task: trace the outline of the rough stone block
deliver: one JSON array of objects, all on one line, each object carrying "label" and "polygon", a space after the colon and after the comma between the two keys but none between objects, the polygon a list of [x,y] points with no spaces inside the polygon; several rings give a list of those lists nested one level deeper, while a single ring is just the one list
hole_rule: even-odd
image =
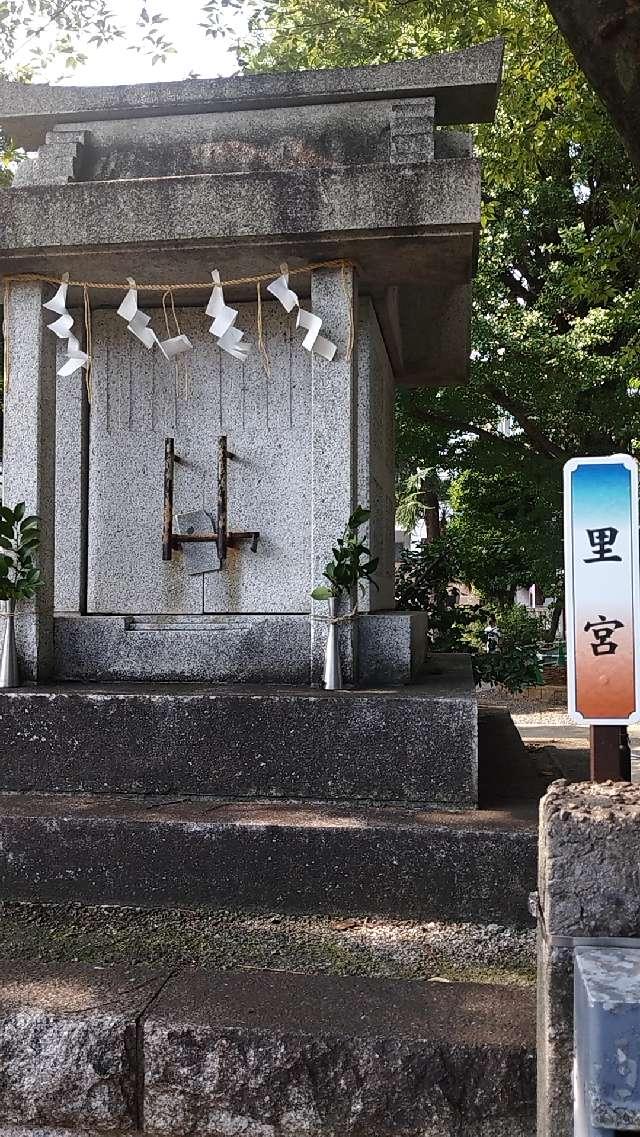
[{"label": "rough stone block", "polygon": [[36,965],[22,962],[0,966],[0,1116],[5,1126],[18,1126],[17,1132],[46,1133],[62,1129],[125,1133],[134,1132],[139,1123],[141,1085],[137,1073],[138,1021],[165,978],[144,968],[119,969]]},{"label": "rough stone block", "polygon": [[531,994],[475,985],[443,985],[248,972],[240,976],[187,972],[171,981],[150,1010],[144,1026],[145,1074],[145,1131],[160,1137],[192,1132],[204,1137],[245,1133],[261,1137],[434,1137],[529,1137],[533,1132],[534,1077],[534,1016]]},{"label": "rough stone block", "polygon": [[640,901],[638,891],[638,865],[640,861],[640,787],[619,783],[569,785],[563,781],[554,783],[541,803],[539,890],[540,915],[538,1054],[538,1081],[539,1086],[538,1137],[554,1137],[573,1130],[572,1072],[573,1066],[573,951],[569,943],[555,942],[554,937],[636,937],[640,935]]},{"label": "rough stone block", "polygon": [[0,796],[0,898],[29,901],[119,904],[147,907],[235,907],[240,897],[246,910],[394,915],[425,919],[470,920],[527,925],[527,899],[536,875],[536,826],[532,816],[477,812],[441,813],[303,804],[220,804],[207,799],[189,800],[59,795],[12,794]]}]

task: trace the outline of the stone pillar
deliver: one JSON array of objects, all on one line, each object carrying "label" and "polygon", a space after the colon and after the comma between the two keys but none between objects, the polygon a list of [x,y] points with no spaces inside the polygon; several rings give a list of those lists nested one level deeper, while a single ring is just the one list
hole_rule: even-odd
[{"label": "stone pillar", "polygon": [[640,937],[640,787],[622,783],[585,783],[574,785],[558,782],[551,786],[541,805],[540,828],[538,995],[538,1137],[573,1137],[572,1071],[573,1067],[573,997],[574,939]]},{"label": "stone pillar", "polygon": [[8,337],[9,388],[5,396],[3,464],[3,501],[12,507],[19,501],[25,501],[28,513],[41,517],[41,545],[38,559],[44,582],[34,601],[19,604],[16,626],[22,678],[39,681],[47,680],[53,673],[54,533],[56,401],[56,339],[47,330],[42,305],[52,290],[38,283],[16,283],[11,285],[5,315],[5,333]]},{"label": "stone pillar", "polygon": [[[55,585],[55,610],[59,613],[86,614],[87,596],[88,415],[89,410],[85,382],[85,373],[83,369],[71,376],[57,379],[56,438],[56,480],[55,531],[62,536],[56,546]],[[59,346],[58,363],[62,365],[64,345]]]},{"label": "stone pillar", "polygon": [[[323,582],[322,573],[331,556],[332,545],[340,535],[355,504],[357,427],[357,396],[356,367],[358,314],[357,309],[357,283],[354,269],[319,269],[312,273],[310,308],[325,321],[322,330],[337,346],[337,353],[331,364],[316,355],[312,355],[312,520],[310,589]],[[316,684],[321,678],[324,647],[327,629],[323,620],[313,620],[311,640],[311,680]],[[356,638],[350,625],[341,626],[339,635],[345,683],[353,681],[355,674],[354,646]],[[326,604],[312,604],[314,614],[325,615]]]}]

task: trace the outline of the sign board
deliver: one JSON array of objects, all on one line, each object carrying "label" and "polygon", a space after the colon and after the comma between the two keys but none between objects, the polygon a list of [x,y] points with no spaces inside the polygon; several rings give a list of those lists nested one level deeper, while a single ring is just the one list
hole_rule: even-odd
[{"label": "sign board", "polygon": [[610,457],[572,459],[564,467],[566,624],[569,715],[577,722],[598,725],[623,725],[640,720],[640,672],[636,639],[636,625],[640,592],[638,500],[638,470],[636,461],[628,455],[615,455]]}]

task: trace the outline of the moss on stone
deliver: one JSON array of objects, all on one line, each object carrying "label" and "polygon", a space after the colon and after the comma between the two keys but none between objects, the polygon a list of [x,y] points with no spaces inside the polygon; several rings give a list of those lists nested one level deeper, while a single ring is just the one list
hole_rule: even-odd
[{"label": "moss on stone", "polygon": [[98,964],[129,962],[173,964],[185,963],[225,970],[263,969],[325,974],[502,983],[508,985],[529,985],[535,981],[533,932],[519,932],[495,926],[450,925],[384,921],[362,918],[341,920],[327,917],[219,911],[150,910],[62,905],[5,904],[0,907],[0,958],[56,962],[73,961]]}]

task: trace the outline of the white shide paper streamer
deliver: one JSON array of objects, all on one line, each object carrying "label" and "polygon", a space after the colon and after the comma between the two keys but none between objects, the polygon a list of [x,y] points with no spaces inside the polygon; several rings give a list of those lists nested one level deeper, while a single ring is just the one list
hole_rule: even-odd
[{"label": "white shide paper streamer", "polygon": [[128,329],[147,349],[151,350],[157,345],[164,357],[169,360],[187,352],[193,351],[193,345],[186,335],[182,334],[164,341],[160,341],[150,325],[151,317],[138,308],[138,294],[136,282],[133,278],[128,278],[129,290],[117,311],[118,315],[126,321]]},{"label": "white shide paper streamer", "polygon": [[301,328],[306,332],[302,345],[307,351],[312,352],[330,362],[334,359],[337,350],[336,345],[320,334],[323,320],[314,313],[301,309],[298,296],[289,286],[289,273],[287,264],[282,264],[281,269],[281,275],[267,287],[267,291],[279,301],[288,313],[292,312],[294,308],[298,308],[296,327]]},{"label": "white shide paper streamer", "polygon": [[87,368],[89,363],[89,358],[87,353],[80,350],[79,341],[72,331],[74,320],[66,308],[69,283],[69,273],[65,273],[62,278],[60,286],[52,299],[42,306],[57,315],[58,319],[47,327],[61,340],[67,340],[66,358],[64,363],[57,373],[59,377],[69,377],[82,367]]},{"label": "white shide paper streamer", "polygon": [[206,314],[213,319],[209,332],[216,338],[218,346],[233,357],[243,362],[247,359],[251,349],[250,344],[242,342],[245,333],[235,327],[235,322],[239,314],[238,310],[232,308],[226,304],[218,270],[212,270],[213,289],[206,310]]}]

